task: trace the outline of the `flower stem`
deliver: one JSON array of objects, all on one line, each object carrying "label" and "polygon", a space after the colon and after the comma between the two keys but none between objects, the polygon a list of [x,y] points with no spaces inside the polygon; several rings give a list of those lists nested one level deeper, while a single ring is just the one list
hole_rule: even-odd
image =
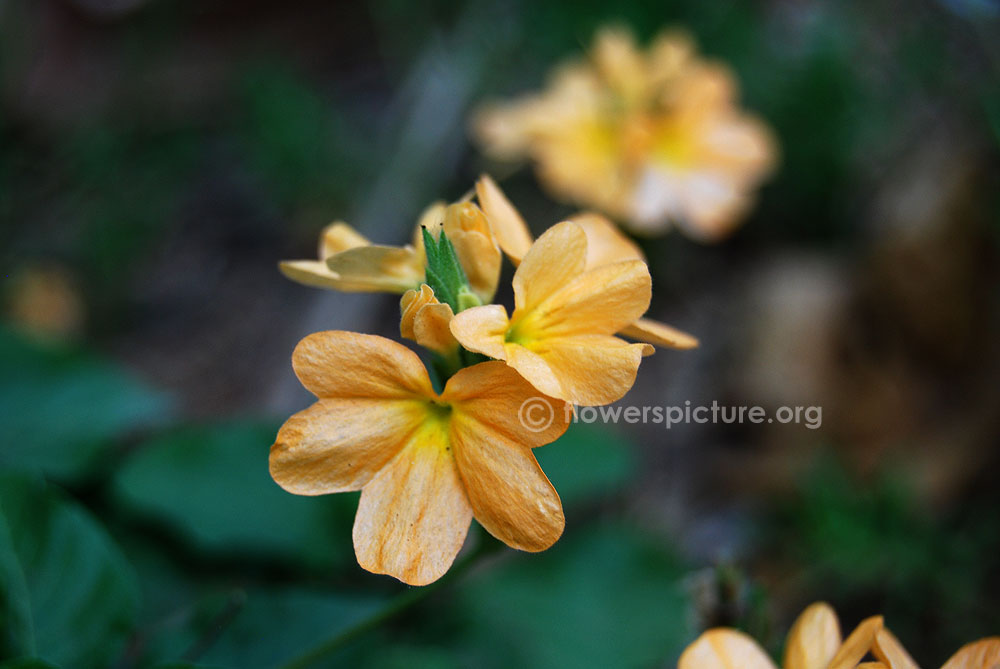
[{"label": "flower stem", "polygon": [[446,574],[433,583],[423,587],[410,589],[396,597],[379,610],[354,625],[327,638],[305,652],[281,665],[279,669],[303,669],[310,666],[337,651],[353,640],[373,630],[427,598],[431,594],[446,585],[456,580],[484,557],[494,553],[501,549],[503,544],[484,534],[475,549],[456,563]]}]

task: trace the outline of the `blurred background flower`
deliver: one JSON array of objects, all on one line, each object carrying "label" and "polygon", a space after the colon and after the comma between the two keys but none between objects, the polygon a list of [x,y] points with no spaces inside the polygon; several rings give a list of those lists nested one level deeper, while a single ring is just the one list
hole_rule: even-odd
[{"label": "blurred background flower", "polygon": [[[287,280],[275,268],[281,258],[316,258],[316,239],[331,220],[348,220],[369,240],[402,246],[426,203],[458,200],[484,170],[495,176],[536,235],[580,208],[549,197],[530,170],[500,169],[469,143],[467,120],[482,104],[544,89],[553,66],[589,52],[603,25],[623,26],[645,54],[663,28],[684,27],[705,61],[725,63],[740,84],[740,105],[767,123],[781,151],[780,164],[725,242],[704,246],[678,234],[640,240],[654,283],[650,315],[700,337],[700,348],[647,357],[627,405],[823,406],[823,425],[576,425],[536,456],[562,497],[568,529],[558,543],[541,555],[498,554],[366,634],[342,638],[318,666],[435,667],[674,666],[683,649],[709,627],[735,624],[778,659],[785,632],[807,603],[825,599],[851,624],[879,612],[920,666],[939,666],[963,644],[1000,631],[1000,526],[995,472],[1000,460],[1000,102],[997,4],[991,0],[707,3],[692,0],[646,3],[365,0],[357,3],[202,0],[7,0],[0,4],[0,239],[4,320],[0,342],[0,658],[37,654],[60,666],[148,666],[177,661],[231,667],[279,665],[378,613],[410,589],[357,568],[349,540],[355,495],[303,499],[285,493],[267,476],[266,455],[282,419],[313,401],[291,373],[290,352],[307,333],[337,328],[397,336],[399,296],[314,291]],[[42,336],[18,314],[51,312],[64,324]],[[36,271],[57,272],[59,290],[26,290]]]},{"label": "blurred background flower", "polygon": [[700,60],[689,35],[666,31],[657,35],[647,52],[639,50],[629,29],[602,28],[595,37],[588,62],[575,61],[562,65],[554,74],[549,88],[543,93],[482,108],[474,116],[473,129],[488,153],[505,160],[529,156],[536,162],[540,179],[553,193],[585,206],[591,206],[614,216],[637,232],[656,233],[675,223],[694,239],[717,240],[729,234],[752,203],[750,192],[771,169],[777,151],[767,126],[735,108],[737,86],[732,72],[722,64]]}]

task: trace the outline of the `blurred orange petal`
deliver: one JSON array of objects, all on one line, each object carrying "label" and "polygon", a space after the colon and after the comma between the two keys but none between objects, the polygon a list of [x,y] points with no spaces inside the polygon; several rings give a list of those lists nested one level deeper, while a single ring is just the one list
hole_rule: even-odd
[{"label": "blurred orange petal", "polygon": [[961,648],[943,665],[942,669],[995,669],[1000,666],[1000,637],[989,637],[967,644]]},{"label": "blurred orange petal", "polygon": [[736,630],[721,628],[708,630],[686,649],[679,660],[678,669],[776,669],[775,665],[755,641],[745,634]]},{"label": "blurred orange petal", "polygon": [[852,669],[871,651],[877,634],[883,627],[883,616],[873,616],[861,622],[843,643],[829,664],[827,669]]},{"label": "blurred orange petal", "polygon": [[788,634],[783,663],[783,669],[825,669],[836,653],[841,643],[841,635],[838,619],[832,607],[822,601],[808,606],[799,616]]},{"label": "blurred orange petal", "polygon": [[890,669],[919,669],[917,664],[910,656],[899,641],[887,628],[883,628],[876,634],[872,652],[875,657]]},{"label": "blurred orange petal", "polygon": [[341,221],[337,221],[325,227],[321,233],[319,251],[319,260],[324,260],[337,253],[353,248],[370,245],[371,243],[368,239],[359,233],[351,226]]},{"label": "blurred orange petal", "polygon": [[698,339],[689,334],[665,324],[649,319],[641,318],[622,329],[618,334],[657,346],[684,350],[694,348],[699,345]]},{"label": "blurred orange petal", "polygon": [[346,250],[326,259],[326,265],[336,278],[337,289],[346,292],[384,292],[403,293],[418,286],[424,279],[423,257],[412,247],[397,247],[374,245],[369,245]]},{"label": "blurred orange petal", "polygon": [[476,184],[477,198],[490,224],[494,235],[500,247],[515,265],[519,264],[532,244],[532,236],[524,220],[491,177],[484,174]]}]

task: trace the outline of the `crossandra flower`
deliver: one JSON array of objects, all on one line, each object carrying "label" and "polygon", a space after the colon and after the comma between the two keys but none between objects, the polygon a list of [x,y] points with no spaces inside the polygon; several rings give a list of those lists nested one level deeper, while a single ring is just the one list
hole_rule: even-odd
[{"label": "crossandra flower", "polygon": [[344,222],[337,222],[324,229],[320,241],[319,260],[282,261],[279,266],[286,277],[306,285],[348,292],[386,292],[403,294],[410,290],[418,290],[425,279],[426,256],[423,235],[425,229],[436,237],[443,230],[452,243],[472,290],[482,303],[490,301],[495,293],[501,266],[501,254],[483,212],[472,202],[460,202],[450,205],[439,202],[427,208],[419,218],[412,244],[401,247],[375,245]]},{"label": "crossandra flower", "polygon": [[457,349],[458,344],[450,330],[450,323],[454,315],[451,305],[438,301],[432,289],[426,284],[422,284],[419,290],[409,290],[401,300],[401,322],[400,326],[401,336],[413,340],[423,347],[443,356],[449,356]]},{"label": "crossandra flower", "polygon": [[639,51],[631,34],[622,28],[605,28],[597,34],[589,61],[572,61],[557,69],[546,91],[509,102],[485,105],[475,116],[471,129],[488,153],[504,161],[526,157],[535,161],[541,182],[558,196],[606,212],[638,232],[657,233],[674,223],[695,240],[712,241],[728,236],[752,203],[754,189],[773,167],[777,148],[766,125],[738,108],[736,79],[726,66],[699,58],[689,37],[672,31],[660,34],[646,52]]},{"label": "crossandra flower", "polygon": [[[477,197],[489,221],[499,246],[515,265],[519,265],[522,259],[532,244],[532,236],[523,218],[494,181],[487,175],[483,175],[476,185]],[[643,252],[610,221],[602,215],[592,212],[582,212],[570,218],[583,229],[587,239],[587,253],[584,268],[592,269],[613,263],[629,260],[646,261]],[[693,336],[666,324],[647,318],[639,318],[624,327],[618,334],[657,346],[679,349],[689,349],[698,346],[698,340]]]},{"label": "crossandra flower", "polygon": [[[893,634],[885,627],[882,616],[873,616],[864,621],[842,642],[838,619],[830,606],[822,602],[812,604],[796,620],[787,638],[782,669],[919,669],[917,665]],[[747,635],[734,629],[716,628],[704,633],[683,652],[677,669],[775,669],[775,665],[761,647]],[[994,669],[1000,665],[1000,637],[994,637],[964,646],[941,669]],[[870,653],[874,660],[864,661]]]},{"label": "crossandra flower", "polygon": [[294,349],[293,367],[302,384],[319,398],[314,405],[292,416],[281,428],[271,449],[270,470],[275,481],[290,493],[310,495],[362,490],[352,535],[359,565],[372,572],[388,574],[408,584],[421,585],[435,581],[447,571],[463,543],[473,516],[491,534],[516,550],[539,551],[548,548],[561,534],[565,523],[560,499],[532,454],[532,448],[555,441],[569,425],[564,403],[545,397],[551,409],[551,424],[534,432],[517,419],[522,403],[540,394],[509,367],[499,362],[485,362],[462,369],[451,377],[440,394],[436,393],[418,356],[400,344],[378,336],[328,330],[308,336]]},{"label": "crossandra flower", "polygon": [[504,361],[544,394],[580,405],[607,404],[621,398],[633,385],[641,358],[654,352],[649,344],[630,344],[613,335],[640,317],[650,305],[651,281],[647,266],[635,258],[587,269],[587,236],[579,223],[567,221],[551,227],[528,250],[513,277],[515,309],[509,319],[503,306],[492,304],[470,308],[455,315],[451,322],[451,332],[465,348]]}]

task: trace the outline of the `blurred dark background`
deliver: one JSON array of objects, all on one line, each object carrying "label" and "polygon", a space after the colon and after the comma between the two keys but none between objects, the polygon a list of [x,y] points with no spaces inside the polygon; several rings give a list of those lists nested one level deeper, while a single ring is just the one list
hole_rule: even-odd
[{"label": "blurred dark background", "polygon": [[496,176],[537,233],[574,210],[545,197],[529,169],[489,163],[468,139],[467,117],[479,102],[540,88],[554,64],[584,52],[597,26],[626,24],[645,42],[665,26],[687,27],[706,56],[726,62],[740,78],[743,104],[774,127],[782,162],[741,229],[725,243],[705,247],[675,234],[642,241],[654,279],[653,316],[699,335],[703,346],[692,352],[661,351],[645,361],[627,404],[822,406],[823,425],[574,426],[562,440],[537,452],[568,508],[566,535],[546,554],[503,554],[328,657],[329,667],[673,666],[682,648],[707,626],[736,624],[776,654],[796,612],[818,598],[834,604],[846,628],[879,611],[923,666],[939,664],[964,642],[1000,632],[1000,491],[1000,4],[991,0],[697,2],[518,2],[369,0],[357,3],[194,0],[0,0],[0,242],[3,316],[0,351],[0,659],[34,655],[64,667],[147,666],[177,662],[232,667],[277,666],[382,607],[404,587],[356,567],[349,534],[357,495],[310,499],[288,496],[269,480],[265,459],[278,424],[311,401],[290,372],[290,351],[303,335],[326,328],[398,335],[395,296],[331,294],[293,284],[277,273],[278,259],[314,257],[318,232],[333,219],[346,219],[375,241],[403,244],[426,203],[460,197],[483,170]]}]

